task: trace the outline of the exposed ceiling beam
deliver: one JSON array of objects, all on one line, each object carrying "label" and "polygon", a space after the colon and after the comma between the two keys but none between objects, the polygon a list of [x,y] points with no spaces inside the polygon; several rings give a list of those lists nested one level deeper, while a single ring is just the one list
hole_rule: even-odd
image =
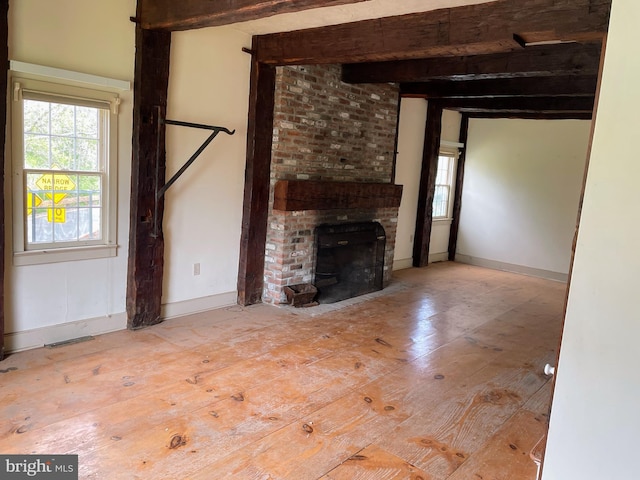
[{"label": "exposed ceiling beam", "polygon": [[583,112],[587,113],[593,111],[594,97],[590,97],[509,97],[487,98],[451,98],[435,100],[433,101],[445,108],[468,112],[512,111],[533,112]]},{"label": "exposed ceiling beam", "polygon": [[224,25],[267,17],[284,13],[290,13],[315,8],[347,4],[360,2],[365,0],[223,0],[139,0],[142,8],[140,18],[141,26],[146,29],[159,29],[172,31]]},{"label": "exposed ceiling beam", "polygon": [[406,97],[433,98],[431,99],[446,98],[490,97],[521,96],[591,96],[595,95],[597,83],[597,75],[582,76],[534,77],[502,79],[489,79],[462,81],[450,81],[436,80],[418,83],[401,83],[400,88],[401,96]]},{"label": "exposed ceiling beam", "polygon": [[274,64],[307,64],[385,61],[445,56],[456,56],[506,52],[522,48],[513,38],[516,33],[523,42],[546,41],[588,41],[601,40],[607,30],[611,0],[501,0],[494,2],[317,28],[259,36],[256,44],[258,61]]},{"label": "exposed ceiling beam", "polygon": [[399,61],[344,64],[342,72],[342,80],[349,83],[423,82],[436,79],[447,80],[472,80],[496,78],[537,77],[556,75],[597,75],[601,48],[600,43],[588,44],[575,44],[529,47],[508,53],[481,55],[418,59]]},{"label": "exposed ceiling beam", "polygon": [[547,120],[592,120],[592,112],[536,112],[510,111],[504,110],[502,111],[487,111],[483,112],[479,111],[473,112],[464,112],[469,118],[500,119],[504,118],[513,119],[524,119]]}]

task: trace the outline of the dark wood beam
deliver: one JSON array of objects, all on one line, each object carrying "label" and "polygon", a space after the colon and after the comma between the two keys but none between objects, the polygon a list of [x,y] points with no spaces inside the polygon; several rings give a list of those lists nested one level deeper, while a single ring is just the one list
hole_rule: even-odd
[{"label": "dark wood beam", "polygon": [[442,115],[443,110],[441,106],[430,101],[427,108],[427,117],[425,127],[425,132],[418,202],[417,210],[413,252],[413,267],[426,267],[428,263],[431,230],[432,226],[433,202],[435,191],[435,185],[441,133]]},{"label": "dark wood beam", "polygon": [[445,98],[431,101],[436,102],[445,108],[469,112],[491,111],[502,110],[518,111],[565,112],[592,112],[594,104],[594,96],[588,97],[503,97],[491,98],[487,97],[479,98]]},{"label": "dark wood beam", "polygon": [[448,249],[448,261],[454,261],[457,247],[458,232],[459,228],[463,187],[468,135],[469,118],[467,114],[462,114],[459,138],[459,142],[465,145],[459,154],[457,164],[452,213],[452,222],[450,227],[450,231]]},{"label": "dark wood beam", "polygon": [[596,90],[597,76],[593,75],[586,76],[564,76],[534,77],[503,79],[491,79],[460,81],[447,81],[437,80],[419,83],[402,83],[400,87],[401,97],[407,97],[432,99],[449,98],[488,97],[494,98],[501,97],[534,96],[593,96]]},{"label": "dark wood beam", "polygon": [[375,208],[399,208],[402,194],[402,185],[379,183],[312,181],[280,180],[275,184],[273,209],[283,211],[319,210],[336,209]]},{"label": "dark wood beam", "polygon": [[[0,76],[0,157],[2,160],[2,166],[6,165],[5,158],[6,124],[7,112],[7,84],[9,64],[8,53],[8,14],[9,0],[0,0],[0,72],[3,72]],[[0,173],[0,199],[2,200],[0,210],[0,362],[4,357],[4,339],[5,305],[4,301],[5,251],[6,247],[5,238],[5,213],[4,208],[5,204],[4,175],[4,167]]]},{"label": "dark wood beam", "polygon": [[249,99],[249,108],[247,142],[247,157],[245,175],[244,198],[238,281],[238,304],[248,305],[260,302],[262,297],[263,282],[270,181],[270,174],[273,128],[273,115],[275,98],[275,67],[259,63],[253,55]]},{"label": "dark wood beam", "polygon": [[345,64],[342,69],[342,80],[347,83],[426,82],[432,80],[463,80],[500,79],[528,77],[590,75],[596,77],[601,47],[599,42],[589,44],[572,44],[536,46],[505,53],[440,58],[436,57],[421,59],[399,61]]},{"label": "dark wood beam", "polygon": [[534,112],[512,111],[487,111],[485,112],[464,112],[464,114],[472,118],[498,119],[502,118],[519,119],[550,120],[591,120],[593,116],[593,112]]},{"label": "dark wood beam", "polygon": [[160,29],[173,31],[224,25],[262,18],[284,13],[290,13],[308,9],[347,4],[360,2],[365,0],[227,0],[223,1],[207,0],[142,0],[142,10],[140,18],[143,29]]},{"label": "dark wood beam", "polygon": [[160,199],[156,210],[155,190],[156,182],[162,186],[165,180],[165,126],[160,121],[166,114],[171,36],[170,32],[150,31],[136,26],[136,46],[134,92],[130,223],[127,286],[127,304],[128,328],[137,329],[160,322],[164,251],[162,227],[164,201]]},{"label": "dark wood beam", "polygon": [[607,31],[611,0],[527,0],[502,0],[493,2],[317,28],[258,36],[259,61],[273,64],[309,64],[367,62],[470,55],[505,52],[522,49],[512,36],[516,33],[527,42],[556,40],[577,41],[600,41]]}]

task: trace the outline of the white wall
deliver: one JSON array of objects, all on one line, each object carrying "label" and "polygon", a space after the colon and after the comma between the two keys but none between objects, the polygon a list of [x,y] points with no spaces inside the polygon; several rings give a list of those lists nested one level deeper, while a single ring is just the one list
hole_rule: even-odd
[{"label": "white wall", "polygon": [[590,122],[577,120],[557,120],[553,121],[498,119],[471,119],[469,125],[462,204],[456,259],[465,262],[563,280],[568,272],[589,136]]},{"label": "white wall", "polygon": [[[6,350],[16,350],[95,333],[99,333],[122,328],[126,325],[125,310],[125,297],[129,217],[132,98],[132,92],[120,92],[122,103],[119,116],[118,143],[118,256],[114,258],[40,265],[14,267],[12,260],[12,234],[10,205],[4,205],[7,216],[5,295]],[[9,59],[70,70],[133,82],[134,54],[134,27],[128,18],[135,15],[136,0],[111,0],[107,2],[95,0],[21,0],[10,2],[9,17]],[[5,188],[9,196],[12,187],[7,183]]]},{"label": "white wall", "polygon": [[[233,137],[221,133],[166,195],[164,228],[165,236],[165,271],[163,291],[163,316],[172,317],[235,303],[243,196],[250,67],[250,56],[240,50],[251,45],[250,35],[228,28],[211,28],[173,34],[168,102],[168,118],[221,126],[237,130]],[[11,255],[11,226],[7,222],[6,347],[9,351],[125,328],[126,320],[125,308],[129,218],[132,121],[132,94],[123,92],[118,131],[118,257],[108,259],[13,267]],[[135,15],[136,0],[19,0],[10,4],[10,59],[130,81],[134,81],[135,28],[129,18]],[[178,127],[167,127],[167,179],[195,152],[207,136],[207,132]],[[192,275],[195,262],[200,264],[200,276]],[[6,213],[10,216],[10,205],[6,205]]]},{"label": "white wall", "polygon": [[398,136],[398,152],[396,160],[396,176],[395,183],[403,186],[403,192],[398,217],[393,270],[412,267],[413,247],[419,186],[427,111],[427,100],[415,98],[402,98],[401,100]]},{"label": "white wall", "polygon": [[[164,224],[165,244],[165,270],[162,303],[177,304],[165,306],[165,316],[177,315],[235,303],[237,295],[237,280],[242,213],[251,56],[241,51],[242,47],[251,47],[251,36],[229,28],[210,28],[172,33],[171,62],[167,116],[172,119],[221,126],[237,132],[232,136],[221,133],[186,172],[168,191],[166,196]],[[167,131],[167,179],[180,168],[210,134],[206,131],[170,126]],[[200,275],[195,277],[193,267],[196,262],[200,264]]]},{"label": "white wall", "polygon": [[[396,176],[395,183],[403,186],[403,193],[398,216],[398,222],[393,270],[412,267],[413,246],[419,189],[426,119],[427,115],[427,100],[417,98],[403,98],[401,101],[398,144],[398,153],[396,161]],[[433,221],[430,248],[430,261],[434,259],[443,259],[447,257],[450,226],[450,221]],[[441,140],[458,143],[461,116],[458,112],[444,110],[442,120]]]},{"label": "white wall", "polygon": [[637,443],[640,430],[640,385],[639,366],[640,311],[638,304],[638,287],[640,231],[640,163],[636,141],[640,124],[638,117],[640,106],[640,58],[637,54],[637,46],[640,41],[640,2],[628,0],[613,0],[603,77],[598,108],[563,337],[560,355],[543,476],[543,480],[598,480],[605,479],[630,480],[638,478]]}]

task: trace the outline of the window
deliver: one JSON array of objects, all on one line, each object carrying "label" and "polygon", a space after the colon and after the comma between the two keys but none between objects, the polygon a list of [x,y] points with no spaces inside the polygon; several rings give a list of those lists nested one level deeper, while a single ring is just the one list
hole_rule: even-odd
[{"label": "window", "polygon": [[118,98],[115,94],[26,79],[13,78],[12,113],[14,264],[26,264],[111,256],[115,255],[115,187],[117,112]]},{"label": "window", "polygon": [[451,153],[445,153],[441,152],[438,158],[438,162],[435,191],[433,202],[433,219],[446,219],[451,217],[451,209],[452,205],[451,198],[454,170],[456,155]]}]

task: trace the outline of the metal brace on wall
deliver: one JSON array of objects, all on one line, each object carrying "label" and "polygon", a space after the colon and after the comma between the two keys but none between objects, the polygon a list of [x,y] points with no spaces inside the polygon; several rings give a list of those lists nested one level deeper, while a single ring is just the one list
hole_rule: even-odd
[{"label": "metal brace on wall", "polygon": [[[159,162],[156,162],[155,206],[154,217],[154,227],[152,235],[156,239],[158,235],[158,208],[159,200],[163,197],[166,192],[176,181],[192,164],[197,158],[215,138],[221,132],[231,135],[235,134],[235,129],[232,131],[223,127],[215,126],[165,119],[160,118],[159,124],[172,125],[208,130],[213,131],[210,135],[196,151],[174,175],[161,187],[159,187],[160,169]],[[157,147],[156,158],[160,159],[160,133],[158,130],[157,141]]]}]

